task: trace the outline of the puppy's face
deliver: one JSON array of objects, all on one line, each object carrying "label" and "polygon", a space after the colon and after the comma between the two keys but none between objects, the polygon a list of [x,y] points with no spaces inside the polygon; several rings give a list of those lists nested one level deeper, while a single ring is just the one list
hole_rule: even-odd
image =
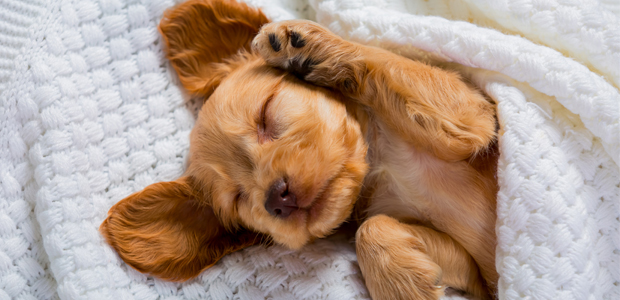
[{"label": "puppy's face", "polygon": [[311,240],[328,234],[348,217],[355,202],[367,169],[365,158],[367,149],[356,116],[364,114],[354,106],[348,107],[340,95],[302,82],[291,75],[267,66],[261,58],[251,53],[250,44],[260,28],[269,21],[260,11],[232,0],[189,0],[166,12],[159,26],[168,58],[184,88],[191,94],[204,98],[205,102],[191,135],[188,168],[183,176],[175,181],[154,183],[122,200],[112,207],[100,228],[101,233],[122,259],[137,270],[170,280],[183,280],[192,278],[227,254],[260,242],[265,233],[276,242],[292,248],[299,248]]},{"label": "puppy's face", "polygon": [[367,147],[362,136],[359,123],[349,114],[341,96],[303,82],[286,73],[267,66],[258,58],[248,60],[225,77],[203,106],[191,136],[189,168],[187,174],[195,179],[197,186],[210,195],[214,211],[226,227],[234,228],[239,225],[271,236],[276,242],[292,248],[299,248],[314,238],[325,237],[350,215],[367,169],[365,158]]}]

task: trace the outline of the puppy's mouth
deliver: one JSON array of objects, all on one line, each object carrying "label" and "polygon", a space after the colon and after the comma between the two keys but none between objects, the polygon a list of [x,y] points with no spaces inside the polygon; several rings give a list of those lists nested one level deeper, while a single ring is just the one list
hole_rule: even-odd
[{"label": "puppy's mouth", "polygon": [[317,196],[311,203],[310,205],[305,208],[307,212],[308,216],[307,222],[310,223],[317,221],[320,217],[321,213],[324,211],[327,200],[331,195],[333,190],[333,184],[336,179],[336,175],[326,182],[321,191]]},{"label": "puppy's mouth", "polygon": [[350,212],[352,199],[353,195],[348,188],[351,183],[346,180],[347,176],[342,169],[327,180],[319,184],[320,188],[314,189],[315,196],[299,198],[296,204],[297,208],[285,217],[277,214],[275,218],[281,220],[276,222],[284,228],[278,226],[265,228],[273,238],[276,242],[284,245],[292,249],[298,249],[309,242],[317,238],[322,238],[328,235],[342,223]]},{"label": "puppy's mouth", "polygon": [[309,201],[305,201],[298,204],[298,209],[287,218],[300,225],[304,223],[309,224],[320,220],[320,216],[325,209],[326,203],[328,199],[332,194],[333,190],[333,184],[337,177],[338,176],[334,176],[328,180],[324,184],[320,189],[320,192],[314,198]]}]

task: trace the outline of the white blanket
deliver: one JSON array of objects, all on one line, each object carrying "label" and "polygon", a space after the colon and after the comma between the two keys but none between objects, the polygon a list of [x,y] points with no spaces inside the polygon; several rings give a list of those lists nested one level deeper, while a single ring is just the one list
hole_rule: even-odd
[{"label": "white blanket", "polygon": [[[296,253],[279,247],[253,247],[230,255],[194,280],[181,284],[153,280],[125,266],[96,230],[112,204],[153,182],[174,179],[182,173],[194,114],[163,57],[156,26],[164,10],[175,3],[171,0],[55,0],[4,0],[0,6],[0,231],[0,299],[368,299],[351,243],[340,238],[319,241]],[[620,131],[620,5],[613,0],[587,1],[553,0],[375,0],[353,1],[317,0],[309,1],[251,0],[274,20],[309,17],[347,39],[386,48],[406,56],[459,63],[475,82],[499,103],[500,143],[497,268],[500,274],[499,299],[620,299]]]}]

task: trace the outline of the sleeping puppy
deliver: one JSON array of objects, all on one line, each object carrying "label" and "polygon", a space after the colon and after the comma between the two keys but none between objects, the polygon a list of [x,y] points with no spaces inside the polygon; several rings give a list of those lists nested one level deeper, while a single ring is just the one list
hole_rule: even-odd
[{"label": "sleeping puppy", "polygon": [[459,289],[483,299],[493,299],[498,277],[494,266],[497,183],[494,177],[496,126],[494,105],[455,73],[398,56],[383,50],[345,41],[309,20],[271,23],[260,11],[233,1],[215,0],[191,0],[167,12],[160,25],[169,59],[186,91],[206,99],[190,137],[188,169],[177,181],[156,183],[114,205],[99,230],[126,263],[138,270],[167,280],[185,280],[196,276],[226,254],[258,243],[265,238],[295,250],[318,238],[326,237],[354,214],[362,220],[356,234],[356,246],[360,267],[373,299],[438,299],[446,286]]}]

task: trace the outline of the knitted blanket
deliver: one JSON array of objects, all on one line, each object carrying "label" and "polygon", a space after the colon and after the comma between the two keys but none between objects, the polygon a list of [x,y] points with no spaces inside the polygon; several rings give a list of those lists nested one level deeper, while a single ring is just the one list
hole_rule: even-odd
[{"label": "knitted blanket", "polygon": [[[318,241],[298,251],[257,246],[229,255],[195,279],[181,284],[152,279],[126,266],[96,231],[112,204],[154,182],[175,179],[183,172],[196,105],[183,93],[163,55],[156,26],[164,10],[176,3],[172,0],[0,0],[0,237],[0,299],[368,299],[351,241],[338,237]],[[612,0],[433,0],[294,1],[274,0],[250,0],[274,20],[306,18],[318,21],[346,39],[382,47],[408,57],[459,64],[461,71],[499,103],[500,139],[497,268],[500,274],[499,299],[620,299],[620,128],[620,5]]]}]

